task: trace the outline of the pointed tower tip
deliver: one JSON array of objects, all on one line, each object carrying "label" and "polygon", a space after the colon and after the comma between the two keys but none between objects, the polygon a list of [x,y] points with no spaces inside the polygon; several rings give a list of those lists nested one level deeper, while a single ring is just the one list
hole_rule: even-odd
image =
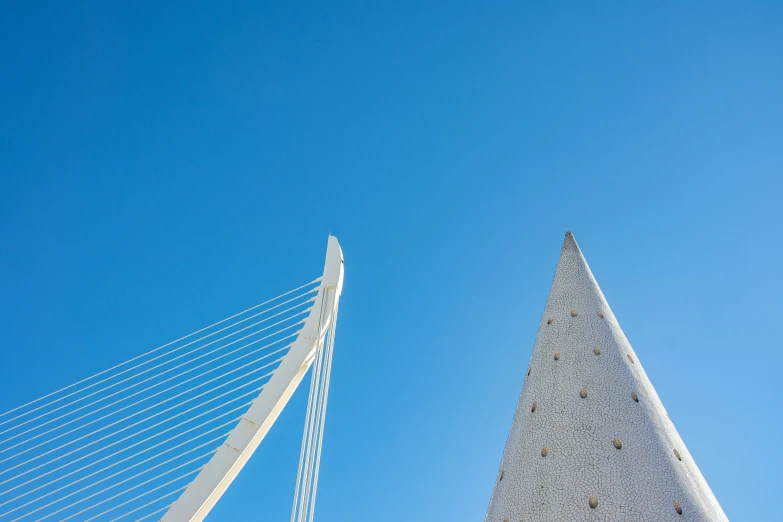
[{"label": "pointed tower tip", "polygon": [[613,314],[571,232],[567,231],[528,367],[510,432],[507,440],[485,522],[529,520],[581,520],[635,518],[646,520],[689,520],[729,522],[669,418],[641,364]]},{"label": "pointed tower tip", "polygon": [[561,252],[568,250],[573,250],[581,254],[581,251],[571,231],[567,229],[565,236],[562,247]]}]

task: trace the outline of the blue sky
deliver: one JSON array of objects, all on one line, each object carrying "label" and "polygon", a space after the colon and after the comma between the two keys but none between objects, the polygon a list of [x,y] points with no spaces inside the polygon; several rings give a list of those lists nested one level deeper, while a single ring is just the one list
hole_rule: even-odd
[{"label": "blue sky", "polygon": [[[731,520],[772,520],[781,478],[780,337],[783,250],[777,232],[783,213],[783,3],[695,2],[430,3],[176,2],[7,4],[0,20],[0,292],[0,411],[13,407],[319,276],[328,233],[338,235],[345,253],[346,277],[336,344],[316,517],[323,521],[482,520],[565,231],[573,229],[593,272],[691,453]],[[258,509],[258,520],[284,520],[290,513],[307,389],[299,392],[209,521],[230,521]]]}]

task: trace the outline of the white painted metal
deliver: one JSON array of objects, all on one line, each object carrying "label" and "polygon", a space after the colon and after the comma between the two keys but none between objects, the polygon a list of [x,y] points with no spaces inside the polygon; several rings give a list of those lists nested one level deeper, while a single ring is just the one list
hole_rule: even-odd
[{"label": "white painted metal", "polygon": [[226,441],[161,519],[164,522],[194,522],[203,520],[241,470],[267,433],[294,392],[312,363],[336,314],[342,289],[344,272],[342,251],[336,238],[330,235],[323,275],[313,308],[298,337],[268,383]]},{"label": "white painted metal", "polygon": [[506,446],[485,522],[578,520],[627,521],[727,521],[726,516],[669,417],[635,353],[621,329],[571,233],[567,233]]}]

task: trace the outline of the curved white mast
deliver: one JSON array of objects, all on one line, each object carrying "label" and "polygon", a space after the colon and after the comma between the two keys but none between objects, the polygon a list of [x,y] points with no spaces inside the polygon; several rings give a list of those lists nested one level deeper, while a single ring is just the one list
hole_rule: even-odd
[{"label": "curved white mast", "polygon": [[312,309],[297,338],[270,380],[223,444],[162,518],[162,522],[196,522],[204,519],[244,466],[276,420],[313,362],[336,318],[342,288],[344,271],[342,251],[336,238],[329,235],[325,265],[320,287]]}]

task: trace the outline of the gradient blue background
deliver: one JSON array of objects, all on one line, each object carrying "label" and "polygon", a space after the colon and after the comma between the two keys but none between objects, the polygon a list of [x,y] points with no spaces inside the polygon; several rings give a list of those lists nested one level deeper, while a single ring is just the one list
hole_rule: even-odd
[{"label": "gradient blue background", "polygon": [[[335,522],[477,521],[484,515],[565,230],[571,229],[685,442],[731,520],[772,520],[780,517],[781,437],[783,282],[779,225],[783,212],[783,5],[779,2],[712,2],[388,2],[283,2],[267,5],[244,2],[4,2],[0,24],[0,410],[5,410],[231,314],[320,275],[328,232],[339,236],[346,265],[316,519]],[[265,442],[208,520],[231,521],[258,510],[251,520],[288,520],[307,392],[301,388]]]}]

